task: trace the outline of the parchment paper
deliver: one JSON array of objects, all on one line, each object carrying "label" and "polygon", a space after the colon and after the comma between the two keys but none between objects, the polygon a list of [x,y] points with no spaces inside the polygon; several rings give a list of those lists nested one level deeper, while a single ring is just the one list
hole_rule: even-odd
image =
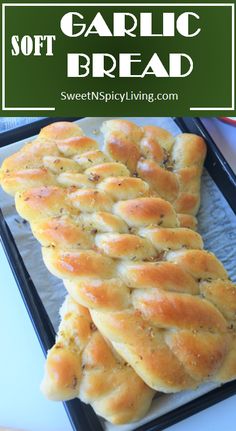
[{"label": "parchment paper", "polygon": [[[236,217],[215,184],[210,177],[207,172],[204,172],[202,180],[202,202],[198,217],[198,229],[204,240],[205,248],[215,253],[218,258],[222,261],[228,271],[230,276],[235,283],[236,281],[235,259],[236,241]],[[16,212],[13,199],[7,195],[0,188],[0,205],[2,209],[6,220],[12,232],[27,269],[36,287],[49,316],[56,330],[59,322],[58,311],[62,303],[66,293],[64,288],[62,282],[50,274],[43,263],[41,255],[41,248],[36,239],[33,238],[28,223],[23,222]],[[153,402],[150,412],[142,421],[128,425],[118,426],[114,426],[101,419],[101,421],[106,431],[130,431],[137,427],[182,405],[200,396],[216,387],[214,384],[206,384],[193,391],[185,391],[180,393],[169,395],[158,395]],[[108,118],[87,118],[78,121],[86,134],[97,140],[102,144],[102,135],[99,131],[102,122]],[[139,125],[144,125],[151,124],[163,127],[167,129],[174,134],[178,134],[180,131],[172,119],[156,117],[150,118],[136,118],[128,118]],[[0,149],[0,163],[8,156],[18,150],[28,139]]]}]

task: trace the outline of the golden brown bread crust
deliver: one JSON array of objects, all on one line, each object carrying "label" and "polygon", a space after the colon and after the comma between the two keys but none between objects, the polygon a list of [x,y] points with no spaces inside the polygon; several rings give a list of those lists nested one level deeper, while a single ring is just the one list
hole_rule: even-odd
[{"label": "golden brown bread crust", "polygon": [[2,176],[0,177],[2,186],[5,191],[15,190],[17,183],[17,191],[23,191],[28,188],[32,188],[40,186],[52,185],[56,184],[54,176],[47,168],[42,167],[38,168],[24,169],[23,170],[4,172]]},{"label": "golden brown bread crust", "polygon": [[[233,294],[231,289],[222,287],[225,294],[224,298],[219,288],[214,289],[214,301],[210,296],[210,290],[205,288],[206,298],[201,298],[204,293],[202,286],[215,281],[227,283],[227,272],[213,254],[204,251],[201,237],[195,232],[185,228],[179,228],[177,218],[171,204],[156,197],[139,198],[117,202],[112,201],[109,215],[119,217],[128,227],[128,232],[109,231],[103,224],[102,230],[96,222],[96,212],[92,214],[92,226],[88,221],[90,217],[89,200],[75,217],[69,207],[78,207],[77,192],[68,188],[64,190],[60,208],[54,204],[55,198],[45,199],[40,198],[43,188],[16,194],[16,205],[22,216],[30,219],[35,217],[35,207],[40,215],[39,222],[42,246],[44,261],[51,272],[65,281],[65,286],[75,300],[91,309],[93,319],[100,330],[112,343],[115,348],[144,380],[147,384],[155,389],[167,392],[173,392],[197,386],[206,379],[215,381],[234,342],[234,334],[231,334],[232,308],[228,311],[229,305]],[[49,248],[49,240],[52,236],[48,223],[49,207],[51,212],[52,231],[59,221],[63,225],[62,234],[67,242],[63,250],[53,238]],[[98,206],[98,213],[104,202],[104,195],[99,195],[90,203],[91,207]],[[79,228],[87,241],[91,243],[89,250],[83,242],[76,243]],[[53,187],[46,194],[51,197],[57,188]],[[192,371],[189,362],[196,356],[195,364]],[[166,355],[169,366],[167,370],[164,366]],[[199,338],[199,352],[197,352],[198,338],[192,334],[197,334]],[[207,349],[207,353],[202,355],[202,346]],[[41,214],[45,214],[45,219],[40,220]],[[223,302],[222,308],[218,306],[218,302]],[[68,236],[63,230],[68,228]],[[212,361],[206,360],[211,355]],[[230,313],[230,321],[226,315]],[[38,192],[39,199],[35,201]]]},{"label": "golden brown bread crust", "polygon": [[[81,223],[92,229],[93,220],[82,216],[74,226],[78,210],[71,207],[70,198],[76,203],[75,208],[90,209],[92,201],[95,209],[108,210],[112,201],[105,192],[106,188],[111,188],[116,196],[122,189],[125,200],[132,190],[134,197],[148,193],[149,186],[137,178],[131,177],[125,165],[111,162],[99,149],[96,141],[82,135],[81,129],[75,124],[60,123],[48,127],[42,130],[39,140],[27,146],[4,162],[1,171],[1,181],[4,188],[11,193],[27,191],[22,203],[28,202],[29,213],[25,217],[36,220],[31,225],[35,237],[47,247],[52,245],[66,249],[76,248],[88,249],[92,247],[89,234],[81,227]],[[70,309],[61,325],[62,331],[59,336],[59,341],[49,353],[43,387],[48,396],[54,399],[70,399],[76,396],[92,404],[97,413],[114,423],[123,423],[137,420],[145,414],[149,407],[154,393],[122,359],[115,355],[94,326],[87,310],[74,303],[71,298],[64,307]],[[128,232],[128,226],[118,217],[103,211],[97,211],[94,222],[103,231]],[[106,295],[112,309],[117,282],[110,295],[112,283],[109,278],[109,282],[98,285],[95,279],[91,293],[95,301],[94,286],[99,297]],[[100,270],[101,277],[105,277],[107,260],[102,257],[95,261],[91,252],[91,259],[86,262],[95,273]],[[117,289],[116,308],[119,301],[121,310],[126,304],[121,289],[129,291],[121,282]],[[77,269],[87,271],[82,258],[76,260]],[[80,353],[73,351],[79,337]],[[82,359],[87,361],[87,370],[80,366]],[[18,201],[20,213],[22,206],[20,196]],[[97,185],[99,179],[98,191],[90,190]],[[69,189],[53,187],[58,184]],[[88,344],[85,350],[81,349],[85,346],[85,340]],[[87,190],[79,191],[78,186]],[[74,221],[70,218],[73,213],[75,217]],[[59,217],[50,217],[58,213]],[[133,389],[130,394],[130,383]],[[35,158],[32,156],[35,148]],[[85,175],[79,172],[85,170]],[[49,186],[46,190],[43,186]],[[32,187],[34,192],[30,193]],[[104,183],[100,182],[104,178]]]},{"label": "golden brown bread crust", "polygon": [[194,217],[188,214],[186,214],[178,213],[178,219],[181,227],[190,228],[188,229],[196,230],[197,228],[197,219]]},{"label": "golden brown bread crust", "polygon": [[173,209],[170,204],[162,199],[154,197],[146,198],[139,197],[141,198],[122,201],[115,203],[113,208],[114,214],[120,217],[126,222],[129,227],[134,227],[154,225],[161,225],[166,227],[173,226],[178,226],[178,220],[176,215]]},{"label": "golden brown bread crust", "polygon": [[[5,191],[13,195],[18,191],[42,185],[52,185],[84,187],[88,187],[90,182],[92,187],[96,186],[100,189],[110,185],[104,183],[98,186],[102,179],[113,177],[130,177],[130,174],[139,175],[148,182],[135,181],[131,176],[129,183],[117,184],[117,190],[112,186],[113,192],[117,194],[123,190],[125,200],[133,196],[129,193],[133,188],[135,197],[140,194],[152,195],[156,194],[168,200],[173,201],[177,211],[181,213],[180,220],[182,227],[196,228],[196,221],[195,217],[200,201],[200,180],[205,153],[205,145],[201,138],[194,135],[181,135],[175,139],[168,131],[154,126],[138,127],[133,123],[123,120],[113,120],[104,123],[103,128],[105,134],[107,154],[98,149],[98,144],[94,139],[84,136],[83,132],[77,124],[64,122],[54,123],[41,130],[38,138],[4,161],[0,173],[1,184]],[[115,148],[121,144],[124,149],[125,157],[115,157],[109,146],[110,141],[114,133],[119,142],[115,144]],[[176,164],[170,154],[176,152]],[[120,161],[123,163],[114,163],[111,159]],[[128,148],[124,138],[127,134]],[[129,141],[133,147],[129,149]],[[182,214],[189,214],[183,218]],[[172,173],[175,163],[176,167]]]},{"label": "golden brown bread crust", "polygon": [[206,147],[204,141],[201,137],[190,134],[181,134],[174,138],[171,134],[162,128],[153,126],[139,127],[133,123],[126,120],[108,120],[103,124],[102,128],[105,138],[105,149],[112,159],[126,164],[131,171],[137,174],[149,184],[151,188],[157,192],[162,197],[170,201],[178,213],[194,215],[197,213],[200,201],[200,180],[202,168],[206,153]]},{"label": "golden brown bread crust", "polygon": [[[59,141],[68,142],[68,139],[71,139],[73,143],[74,142],[74,138],[76,139],[80,139],[80,137],[84,135],[82,130],[81,129],[77,124],[71,122],[65,122],[67,121],[62,122],[56,122],[49,125],[40,130],[40,136],[42,139],[49,140],[54,140]],[[78,149],[76,147],[76,155]]]},{"label": "golden brown bread crust", "polygon": [[119,355],[115,354],[110,346],[104,339],[94,325],[87,309],[76,303],[71,297],[67,296],[61,310],[61,321],[55,345],[49,350],[45,366],[45,374],[41,386],[43,393],[49,398],[55,400],[67,400],[78,397],[86,403],[90,403],[98,414],[115,424],[120,424],[137,420],[145,414],[150,406],[154,393]]},{"label": "golden brown bread crust", "polygon": [[161,197],[166,199],[171,202],[175,202],[179,194],[179,184],[176,176],[174,173],[164,169],[159,166],[152,160],[140,159],[137,165],[137,172],[139,176],[149,183],[152,188],[153,189],[158,191]]},{"label": "golden brown bread crust", "polygon": [[174,263],[161,261],[155,264],[144,262],[124,262],[118,265],[118,271],[121,275],[122,278],[128,287],[133,288],[144,288],[146,289],[157,288],[169,291],[186,292],[186,293],[197,294],[199,293],[199,289],[197,281],[193,279],[194,278],[179,266]]},{"label": "golden brown bread crust", "polygon": [[[235,370],[232,364],[235,347],[235,334],[232,328],[232,309],[229,305],[232,291],[223,284],[224,296],[217,287],[212,295],[209,290],[201,290],[204,283],[227,282],[227,275],[222,265],[213,255],[202,250],[202,241],[199,235],[185,228],[179,228],[179,220],[171,204],[158,197],[141,179],[133,185],[135,197],[129,198],[129,193],[122,195],[121,201],[117,191],[118,183],[110,180],[111,171],[120,178],[126,178],[127,167],[119,162],[111,167],[108,162],[101,167],[99,154],[99,162],[83,174],[80,165],[76,174],[71,173],[65,189],[53,185],[20,192],[16,195],[16,205],[20,214],[32,223],[39,223],[34,230],[43,246],[43,257],[50,271],[64,280],[71,295],[78,301],[90,308],[94,321],[116,349],[150,387],[167,392],[173,392],[197,386],[205,380],[222,381],[235,378]],[[198,138],[194,139],[194,150],[190,145],[191,139],[188,135],[177,138],[174,149],[177,169],[186,169],[202,163],[203,147]],[[164,153],[172,148],[174,138],[161,131],[159,138]],[[139,128],[132,130],[132,125],[126,123],[125,128],[130,132],[132,144],[141,133]],[[57,218],[62,229],[61,248],[57,234],[52,232],[57,224]],[[189,204],[194,194],[182,192],[179,196]],[[84,184],[79,190],[72,183],[74,174]],[[189,178],[193,189],[192,171],[184,174]],[[161,150],[154,154],[156,159],[161,156]],[[148,136],[153,134],[153,128],[147,130]],[[150,151],[154,152],[154,144],[150,145]],[[225,367],[225,362],[229,363],[229,372]],[[87,181],[91,181],[91,186],[87,187]],[[86,240],[91,244],[87,249]],[[182,142],[185,149],[181,153]],[[59,162],[63,171],[63,161]],[[144,149],[147,153],[147,142]]]}]

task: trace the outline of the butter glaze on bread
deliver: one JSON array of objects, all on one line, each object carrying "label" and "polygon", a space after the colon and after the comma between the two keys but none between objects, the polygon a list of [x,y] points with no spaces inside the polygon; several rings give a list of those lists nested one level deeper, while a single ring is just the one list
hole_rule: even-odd
[{"label": "butter glaze on bread", "polygon": [[41,386],[41,390],[47,398],[54,400],[67,400],[78,397],[85,403],[90,403],[96,412],[114,424],[121,424],[138,420],[146,413],[149,408],[155,392],[146,385],[127,363],[116,353],[112,349],[99,332],[93,323],[88,310],[74,301],[71,297],[67,296],[60,312],[61,316],[61,321],[55,345],[49,350],[45,367],[45,374]]},{"label": "butter glaze on bread", "polygon": [[[16,205],[19,213],[31,223],[34,233],[42,244],[44,261],[51,272],[64,280],[66,287],[73,298],[82,305],[89,307],[95,324],[120,354],[150,387],[165,392],[173,392],[196,387],[204,381],[224,382],[235,378],[236,369],[235,364],[236,353],[235,344],[235,317],[232,299],[235,286],[230,284],[226,271],[214,255],[202,250],[203,244],[200,236],[188,229],[179,227],[179,219],[172,205],[162,199],[141,179],[133,184],[131,199],[129,187],[122,189],[122,200],[117,192],[117,187],[122,187],[122,181],[116,182],[108,168],[104,170],[100,167],[85,173],[80,165],[77,173],[64,172],[57,177],[67,175],[65,189],[58,186],[41,186],[38,182],[37,187],[16,193]],[[119,178],[125,178],[127,167],[118,161],[115,172]],[[80,190],[73,182],[73,175],[79,176],[84,175],[84,183]],[[55,145],[54,125],[52,129],[52,140]],[[168,140],[165,144],[167,151],[171,144]],[[191,157],[196,161],[197,157],[194,151]],[[190,156],[183,156],[188,164]],[[91,186],[87,187],[87,181],[91,181]]]},{"label": "butter glaze on bread", "polygon": [[[90,308],[93,320],[102,333],[111,341],[114,347],[135,370],[149,386],[166,393],[195,387],[206,380],[221,381],[221,370],[235,346],[235,318],[232,302],[235,286],[229,282],[226,271],[214,255],[203,250],[201,237],[196,233],[185,228],[167,227],[134,227],[135,233],[130,234],[120,233],[100,233],[98,229],[84,229],[94,246],[89,250],[67,248],[43,248],[44,261],[51,272],[64,280],[66,288],[76,301]],[[235,377],[235,371],[229,368],[227,380]],[[128,222],[132,230],[132,220]],[[145,204],[143,208],[145,214]]]},{"label": "butter glaze on bread", "polygon": [[126,120],[110,120],[103,123],[102,130],[105,137],[105,149],[112,159],[126,164],[130,170],[144,180],[163,198],[170,201],[178,213],[185,214],[196,215],[199,207],[200,199],[200,181],[204,159],[205,159],[206,151],[204,140],[199,136],[190,134],[181,134],[176,137],[172,136],[169,132],[159,127],[151,126],[139,127],[133,123]]},{"label": "butter glaze on bread", "polygon": [[[22,149],[5,160],[1,168],[0,175],[1,185],[6,192],[15,195],[16,191],[22,191],[30,187],[35,187],[43,185],[59,185],[66,188],[72,185],[79,187],[97,186],[103,179],[115,177],[126,177],[122,184],[117,184],[117,190],[113,189],[115,194],[128,189],[124,196],[132,197],[131,190],[139,185],[147,194],[156,195],[172,202],[179,214],[179,219],[182,227],[196,228],[196,220],[194,216],[198,209],[200,201],[200,181],[206,150],[204,142],[199,136],[182,134],[175,138],[166,130],[153,126],[139,127],[126,120],[112,120],[104,123],[102,128],[105,138],[105,153],[100,150],[96,141],[84,135],[82,130],[77,124],[64,122],[54,123],[42,129],[37,140],[25,145]],[[138,176],[144,180],[134,181],[133,175]],[[109,184],[101,184],[101,187],[109,187]]]}]

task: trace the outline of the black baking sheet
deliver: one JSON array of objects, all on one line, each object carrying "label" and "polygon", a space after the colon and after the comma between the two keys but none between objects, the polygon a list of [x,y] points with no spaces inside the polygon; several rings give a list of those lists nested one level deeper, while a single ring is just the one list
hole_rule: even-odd
[{"label": "black baking sheet", "polygon": [[[55,334],[53,327],[35,287],[26,269],[11,233],[7,225],[1,211],[0,213],[0,228],[1,240],[16,281],[44,353],[54,344]],[[214,142],[199,119],[187,118],[174,118],[175,122],[183,132],[192,132],[202,135],[206,139],[208,147],[208,153],[205,166],[214,181],[235,213],[236,213],[236,177]],[[136,428],[137,431],[161,430],[236,393],[236,380],[213,390],[202,396],[140,427]],[[102,431],[102,426],[93,409],[76,399],[64,403],[69,419],[74,430],[89,431]],[[77,120],[80,118],[47,118],[19,128],[0,134],[1,147],[37,134],[41,128],[54,121],[64,120],[69,121]]]}]

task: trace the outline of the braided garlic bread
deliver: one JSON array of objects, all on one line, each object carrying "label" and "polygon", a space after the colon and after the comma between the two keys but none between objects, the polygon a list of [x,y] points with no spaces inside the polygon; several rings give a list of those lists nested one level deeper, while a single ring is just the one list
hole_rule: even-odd
[{"label": "braided garlic bread", "polygon": [[46,397],[53,400],[66,400],[78,397],[86,403],[90,403],[96,412],[112,423],[119,424],[135,421],[143,417],[149,408],[155,392],[146,385],[123,359],[113,351],[98,331],[93,323],[88,310],[74,301],[71,297],[67,296],[65,301],[60,311],[61,321],[55,345],[48,353],[45,368],[45,373],[41,388]]},{"label": "braided garlic bread", "polygon": [[[95,140],[84,136],[82,131],[77,125],[70,123],[57,123],[43,129],[38,139],[26,145],[18,152],[3,162],[0,175],[2,186],[9,193],[13,195],[18,191],[28,190],[36,186],[54,186],[84,188],[95,187],[99,181],[99,176],[104,177],[104,182],[100,184],[101,190],[108,188],[113,194],[114,199],[149,195],[154,192],[147,183],[135,177],[130,176],[130,172],[124,164],[112,163],[111,158],[100,151]],[[45,393],[51,398],[66,399],[78,395],[86,402],[91,402],[96,411],[113,422],[121,422],[134,420],[143,415],[150,404],[153,393],[144,383],[140,384],[140,378],[128,367],[123,368],[130,371],[120,374],[114,385],[121,385],[122,377],[133,377],[134,400],[129,395],[129,403],[124,397],[128,388],[123,384],[122,392],[116,392],[110,403],[105,393],[100,387],[93,400],[86,392],[81,391],[81,386],[73,388],[70,380],[73,376],[73,372],[64,374],[68,361],[72,361],[71,354],[65,352],[65,347],[72,339],[72,335],[67,331],[68,337],[64,337],[64,343],[60,332],[59,338],[62,349],[58,352],[58,342],[49,353],[46,366],[47,372],[42,386]],[[85,247],[90,247],[92,242],[86,242],[86,234],[82,234],[80,228],[76,229],[70,219],[61,217],[58,239],[54,238],[55,245],[59,247],[63,246],[63,236],[72,239],[75,233],[74,245],[70,242],[69,247],[78,247],[78,240]],[[95,224],[99,223],[101,230],[103,225],[105,230],[125,232],[129,232],[128,226],[117,217],[102,212],[97,214]],[[78,326],[81,321],[81,315],[88,316],[88,312],[82,307],[77,306],[78,317],[75,312],[76,306],[69,299],[63,309],[74,309],[69,320],[71,329],[77,321],[77,331],[83,332],[84,326]],[[108,346],[104,342],[100,334],[96,331],[94,351],[100,352],[104,355],[110,355]],[[187,214],[179,214],[180,223],[195,228],[196,224],[195,218]],[[59,367],[55,369],[55,356],[52,352],[56,350]],[[55,195],[55,199],[60,203],[60,196]],[[114,300],[114,288],[110,299]],[[95,167],[97,171],[89,170],[90,167]],[[65,326],[63,316],[61,328]],[[80,353],[84,355],[82,345]],[[58,221],[51,219],[52,224]],[[35,223],[34,232],[38,229]],[[200,157],[204,158],[204,150]],[[55,233],[59,227],[55,225]],[[117,291],[117,297],[122,295]],[[54,380],[55,375],[60,380]],[[130,410],[129,415],[126,409]]]},{"label": "braided garlic bread", "polygon": [[149,184],[152,189],[156,190],[161,197],[171,202],[177,213],[189,214],[196,215],[200,202],[200,181],[203,164],[206,152],[205,144],[202,138],[198,136],[190,134],[181,134],[175,138],[167,131],[161,128],[152,126],[146,126],[141,128],[130,122],[125,120],[109,120],[104,123],[102,128],[105,138],[105,151],[114,160],[124,163],[130,169],[131,173],[135,173]]},{"label": "braided garlic bread", "polygon": [[[132,366],[148,385],[157,390],[172,392],[195,387],[206,380],[219,381],[229,380],[235,377],[235,341],[234,337],[235,287],[228,280],[226,272],[214,255],[202,250],[202,240],[198,234],[188,229],[180,228],[178,218],[171,204],[156,196],[145,182],[139,178],[127,176],[128,170],[124,164],[105,162],[103,153],[99,152],[88,157],[81,154],[75,157],[81,168],[83,174],[73,170],[75,161],[68,158],[65,163],[58,157],[44,156],[44,162],[51,171],[71,170],[58,175],[57,179],[68,187],[49,186],[30,189],[16,194],[16,206],[19,213],[31,223],[33,232],[43,246],[43,254],[45,262],[50,271],[64,280],[66,287],[74,299],[91,309],[92,317],[101,331],[112,343],[115,348]],[[52,143],[71,156],[78,148],[61,139]],[[99,163],[88,169],[89,160],[95,161],[97,156]],[[58,127],[46,128],[46,132],[55,133]],[[83,184],[82,189],[77,186]]]},{"label": "braided garlic bread", "polygon": [[134,369],[151,388],[164,392],[174,392],[189,388],[194,388],[205,381],[223,382],[236,377],[236,346],[235,342],[236,288],[229,280],[224,268],[214,255],[201,249],[203,245],[200,235],[189,229],[178,227],[178,219],[171,204],[157,197],[146,197],[114,202],[108,192],[91,189],[74,190],[55,187],[42,187],[16,194],[16,206],[19,213],[31,222],[33,233],[43,246],[43,256],[45,264],[53,274],[64,280],[65,286],[72,297],[81,304],[89,308],[95,324],[118,352]]},{"label": "braided garlic bread", "polygon": [[[42,129],[37,139],[25,145],[21,150],[9,157],[3,162],[0,173],[0,181],[3,188],[6,192],[13,195],[17,192],[33,187],[44,185],[59,185],[63,187],[74,186],[81,188],[95,187],[102,179],[113,176],[130,177],[130,179],[117,188],[117,194],[129,188],[123,198],[132,197],[131,190],[135,187],[136,193],[156,195],[163,197],[167,200],[174,201],[181,226],[195,229],[196,225],[195,215],[200,201],[200,181],[206,150],[204,141],[199,136],[188,134],[181,134],[175,138],[168,132],[161,128],[152,126],[140,128],[133,123],[123,120],[114,120],[104,123],[103,128],[105,132],[105,153],[100,150],[96,141],[83,135],[81,128],[77,124],[63,122],[55,123]],[[136,165],[131,163],[134,154],[136,154]],[[124,163],[111,162],[113,158]],[[146,181],[141,182],[137,175]],[[117,136],[120,126],[119,140]],[[115,133],[116,139],[113,139]]]},{"label": "braided garlic bread", "polygon": [[[130,176],[125,164],[111,162],[100,150],[89,150],[89,156],[83,152],[95,145],[93,140],[72,137],[75,126],[60,124],[44,129],[39,140],[6,161],[2,169],[2,185],[9,192],[21,191],[16,194],[16,204],[18,212],[31,223],[33,231],[43,246],[44,260],[50,271],[64,280],[67,289],[74,299],[91,310],[93,319],[100,330],[147,384],[157,390],[172,392],[195,387],[207,380],[222,382],[236,377],[235,322],[236,303],[235,298],[235,287],[228,279],[226,271],[214,255],[202,250],[201,236],[191,230],[179,227],[179,220],[172,205],[157,196],[156,188],[139,178]],[[33,187],[27,190],[28,180]],[[23,167],[24,173],[16,170]]]}]

